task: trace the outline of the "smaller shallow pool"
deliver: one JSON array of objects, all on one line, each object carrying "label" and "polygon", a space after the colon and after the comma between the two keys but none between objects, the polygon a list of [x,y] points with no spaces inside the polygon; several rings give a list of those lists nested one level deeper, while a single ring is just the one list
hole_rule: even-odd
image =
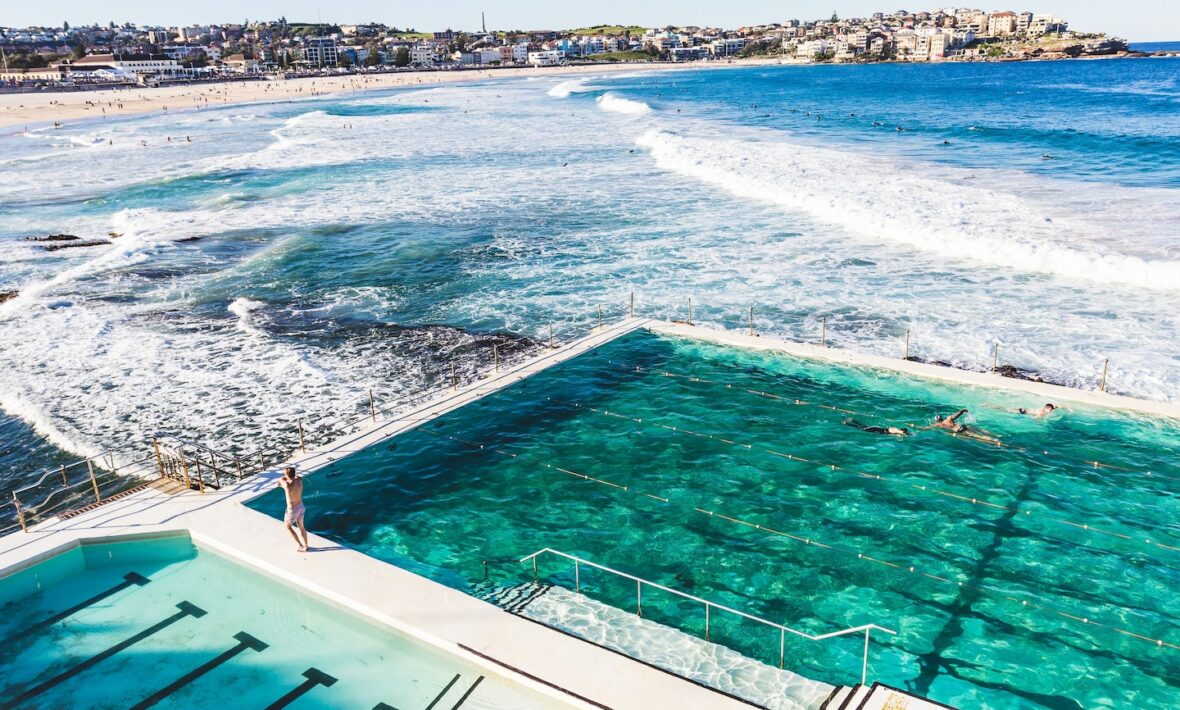
[{"label": "smaller shallow pool", "polygon": [[157,707],[345,708],[461,710],[559,707],[558,703],[504,679],[487,675],[479,667],[374,625],[208,551],[197,549],[186,535],[160,538],[85,544],[0,579],[0,646],[0,708],[138,708]]}]

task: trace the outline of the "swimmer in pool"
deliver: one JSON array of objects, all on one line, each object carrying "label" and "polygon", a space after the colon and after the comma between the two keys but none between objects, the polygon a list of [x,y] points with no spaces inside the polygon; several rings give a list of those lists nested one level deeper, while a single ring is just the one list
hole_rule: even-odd
[{"label": "swimmer in pool", "polygon": [[866,425],[854,419],[845,419],[843,423],[868,433],[896,436],[907,436],[911,433],[907,428],[891,426],[876,426]]},{"label": "swimmer in pool", "polygon": [[1024,408],[1017,408],[1016,413],[1023,415],[1031,415],[1038,419],[1044,418],[1049,416],[1059,407],[1051,403],[1047,403],[1041,408],[1036,410],[1032,410]]},{"label": "swimmer in pool", "polygon": [[936,415],[934,423],[928,428],[941,429],[953,435],[959,435],[986,443],[998,445],[1002,443],[998,438],[983,430],[958,421],[961,416],[967,415],[969,411],[965,408],[950,416]]}]

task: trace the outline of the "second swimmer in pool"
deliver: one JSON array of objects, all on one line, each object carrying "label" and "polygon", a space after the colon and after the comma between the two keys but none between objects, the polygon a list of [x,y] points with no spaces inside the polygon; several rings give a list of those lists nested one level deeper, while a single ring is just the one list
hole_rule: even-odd
[{"label": "second swimmer in pool", "polygon": [[910,434],[909,429],[903,427],[887,426],[878,426],[866,425],[854,419],[844,419],[844,424],[869,433],[897,436],[906,436]]}]

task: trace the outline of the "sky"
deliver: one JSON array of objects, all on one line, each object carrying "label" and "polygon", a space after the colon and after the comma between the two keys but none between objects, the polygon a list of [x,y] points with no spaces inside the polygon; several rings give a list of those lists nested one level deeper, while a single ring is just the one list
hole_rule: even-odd
[{"label": "sky", "polygon": [[[806,20],[830,17],[834,10],[841,16],[862,16],[903,7],[913,11],[953,6],[902,4],[895,0],[638,0],[595,0],[585,3],[526,0],[448,0],[444,2],[390,2],[386,0],[353,0],[345,4],[318,0],[203,0],[198,3],[170,3],[157,0],[114,0],[103,3],[86,0],[58,0],[52,3],[10,2],[0,3],[0,26],[52,25],[127,22],[168,26],[273,19],[283,15],[290,21],[354,24],[371,21],[424,31],[478,28],[481,9],[487,13],[488,29],[565,29],[598,24],[630,24],[654,26],[690,24],[729,27],[794,19]],[[1026,6],[965,5],[989,11],[1002,10],[1050,12],[1069,21],[1072,30],[1101,31],[1133,41],[1180,41],[1180,2],[1170,0],[1018,0]]]}]

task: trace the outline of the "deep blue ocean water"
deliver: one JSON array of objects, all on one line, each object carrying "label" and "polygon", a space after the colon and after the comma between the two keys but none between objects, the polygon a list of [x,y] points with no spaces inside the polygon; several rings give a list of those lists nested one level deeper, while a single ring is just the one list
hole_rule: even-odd
[{"label": "deep blue ocean water", "polygon": [[[594,318],[599,304],[618,316],[633,291],[642,314],[682,318],[691,296],[697,321],[738,325],[753,305],[760,330],[788,337],[815,338],[824,317],[830,343],[896,355],[907,330],[915,354],[972,368],[989,367],[997,344],[1003,361],[1067,384],[1094,387],[1108,358],[1112,391],[1165,400],[1180,397],[1180,231],[1180,61],[1145,59],[1030,63],[720,68],[485,81],[37,128],[0,136],[0,289],[22,295],[0,306],[0,405],[4,418],[4,481],[57,462],[56,446],[77,455],[112,449],[126,457],[141,455],[153,433],[179,434],[223,448],[294,434],[294,423],[364,406],[369,388],[387,399],[436,384],[453,363],[468,371],[491,358],[491,335],[539,339]],[[26,238],[63,232],[112,244],[48,252]]]}]

